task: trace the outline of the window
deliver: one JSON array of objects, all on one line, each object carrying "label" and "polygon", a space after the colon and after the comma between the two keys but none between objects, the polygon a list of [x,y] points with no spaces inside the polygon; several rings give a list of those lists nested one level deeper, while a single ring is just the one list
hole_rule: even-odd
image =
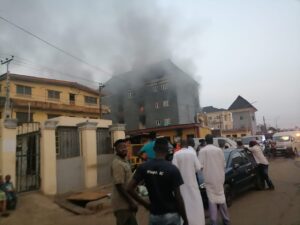
[{"label": "window", "polygon": [[16,112],[16,117],[18,124],[20,124],[29,122],[33,122],[33,113],[30,113],[30,115],[26,112]]},{"label": "window", "polygon": [[161,125],[161,121],[160,120],[156,120],[156,126],[160,126]]},{"label": "window", "polygon": [[157,92],[158,90],[158,86],[156,85],[155,84],[152,88],[153,92]]},{"label": "window", "polygon": [[242,137],[246,136],[246,134],[241,134]]},{"label": "window", "polygon": [[165,120],[164,118],[164,126],[166,126],[170,125],[171,121],[170,118],[166,118]]},{"label": "window", "polygon": [[32,92],[32,88],[27,86],[19,85],[17,85],[17,94],[22,95],[24,95],[31,96]]},{"label": "window", "polygon": [[85,97],[85,103],[87,104],[91,104],[96,105],[97,103],[97,98],[96,97],[86,96]]},{"label": "window", "polygon": [[169,105],[169,101],[168,100],[164,100],[163,103],[163,107],[168,107]]},{"label": "window", "polygon": [[240,116],[240,120],[243,120],[243,116]]},{"label": "window", "polygon": [[69,96],[69,101],[71,105],[75,105],[75,94],[70,93]]},{"label": "window", "polygon": [[155,102],[155,108],[158,109],[159,107],[159,103],[157,102]]},{"label": "window", "polygon": [[165,83],[166,84],[161,84],[161,90],[167,90],[167,84]]},{"label": "window", "polygon": [[255,121],[255,116],[252,116],[252,120]]},{"label": "window", "polygon": [[227,121],[227,115],[224,116],[224,121]]},{"label": "window", "polygon": [[128,90],[128,97],[129,99],[133,97],[133,91],[132,90]]},{"label": "window", "polygon": [[144,115],[140,115],[139,118],[139,122],[143,125],[147,124],[146,123],[146,116]]},{"label": "window", "polygon": [[2,91],[2,85],[0,85],[0,94]]},{"label": "window", "polygon": [[59,91],[49,90],[48,91],[48,99],[55,100],[59,100],[60,98],[60,92]]},{"label": "window", "polygon": [[245,162],[242,156],[239,152],[235,152],[232,157],[232,162],[231,164],[233,167],[235,163],[236,164],[243,165]]}]

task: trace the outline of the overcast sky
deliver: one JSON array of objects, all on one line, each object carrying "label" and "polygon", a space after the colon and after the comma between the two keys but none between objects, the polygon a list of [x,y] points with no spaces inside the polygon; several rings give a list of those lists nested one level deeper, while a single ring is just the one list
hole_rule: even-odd
[{"label": "overcast sky", "polygon": [[[9,68],[11,72],[59,79],[74,80],[90,86],[96,86],[98,82],[105,82],[114,74],[124,72],[134,67],[169,58],[195,78],[200,84],[200,103],[202,107],[211,105],[218,108],[228,108],[239,94],[258,108],[257,116],[258,122],[262,123],[262,117],[265,116],[267,124],[284,128],[300,126],[300,0],[253,0],[249,1],[217,0],[164,0],[160,1],[144,0],[125,1],[121,0],[75,0],[71,1],[53,0],[0,0],[0,16],[18,25],[43,39],[88,63],[87,65],[59,51],[23,32],[0,19],[0,59],[14,54],[15,59]],[[5,73],[5,67],[1,66],[0,72]]]}]

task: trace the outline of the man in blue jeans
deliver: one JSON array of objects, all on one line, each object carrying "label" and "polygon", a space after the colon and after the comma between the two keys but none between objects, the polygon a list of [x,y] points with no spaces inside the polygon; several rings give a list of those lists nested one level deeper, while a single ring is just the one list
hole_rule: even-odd
[{"label": "man in blue jeans", "polygon": [[[156,155],[155,159],[146,162],[138,167],[133,177],[128,184],[127,190],[132,197],[147,209],[150,210],[149,225],[180,225],[181,223],[180,217],[184,220],[184,225],[188,225],[188,222],[183,201],[179,187],[183,184],[183,180],[177,167],[170,162],[165,160],[165,158],[168,152],[168,141],[164,138],[158,138],[155,143],[154,148]],[[143,181],[144,181],[148,190],[150,202],[147,201],[139,196],[135,191],[138,184]]]}]

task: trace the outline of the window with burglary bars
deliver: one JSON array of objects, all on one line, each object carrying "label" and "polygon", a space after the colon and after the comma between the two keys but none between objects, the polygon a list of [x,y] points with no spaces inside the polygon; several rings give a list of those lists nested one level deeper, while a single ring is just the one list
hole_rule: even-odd
[{"label": "window with burglary bars", "polygon": [[58,159],[64,159],[69,158],[81,156],[80,155],[79,133],[78,128],[77,127],[60,127],[56,129],[56,154]]},{"label": "window with burglary bars", "polygon": [[113,149],[111,145],[111,140],[110,133],[108,128],[98,128],[96,133],[97,143],[97,155],[106,154],[113,154]]}]

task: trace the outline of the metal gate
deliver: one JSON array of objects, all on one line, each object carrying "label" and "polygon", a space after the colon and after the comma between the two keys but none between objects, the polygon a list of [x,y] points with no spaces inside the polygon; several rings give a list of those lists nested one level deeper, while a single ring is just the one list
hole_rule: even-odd
[{"label": "metal gate", "polygon": [[56,130],[56,144],[57,162],[56,167],[57,165],[57,193],[60,194],[65,193],[71,191],[76,191],[80,190],[84,188],[84,184],[83,161],[82,156],[80,150],[80,138],[79,131],[77,127],[58,127]]},{"label": "metal gate", "polygon": [[23,192],[35,190],[39,190],[40,186],[40,123],[24,123],[17,127],[16,162],[16,192]]}]

